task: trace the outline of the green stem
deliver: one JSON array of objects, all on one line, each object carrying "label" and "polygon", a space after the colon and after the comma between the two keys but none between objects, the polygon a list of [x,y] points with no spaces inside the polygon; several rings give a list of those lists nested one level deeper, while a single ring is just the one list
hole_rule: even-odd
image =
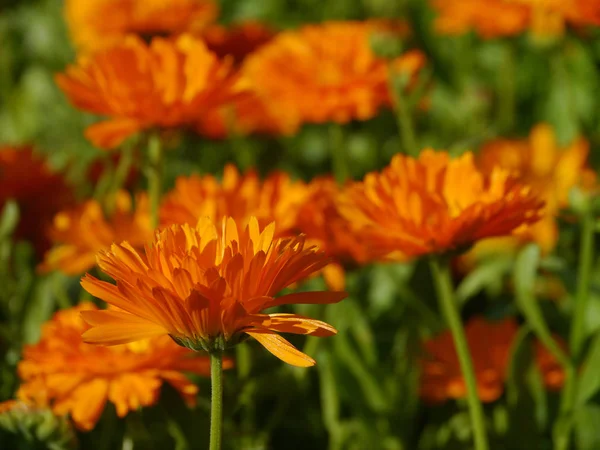
[{"label": "green stem", "polygon": [[159,224],[159,213],[160,201],[162,193],[163,157],[163,151],[159,135],[154,133],[149,136],[149,146],[148,150],[149,154],[149,162],[148,179],[149,193],[151,208],[151,214],[152,224],[154,228],[157,228]]},{"label": "green stem", "polygon": [[390,66],[389,71],[389,78],[388,82],[390,91],[392,95],[395,115],[397,122],[403,149],[409,156],[417,157],[419,153],[419,149],[414,129],[414,124],[408,106],[408,100],[403,95],[406,83],[401,75],[396,75]]},{"label": "green stem", "polygon": [[595,226],[593,215],[589,212],[586,212],[581,224],[581,239],[580,243],[578,273],[575,300],[574,313],[571,325],[569,345],[572,358],[576,362],[580,360],[585,334],[585,328],[584,324],[588,303],[591,275],[593,263],[594,238]]},{"label": "green stem", "polygon": [[450,268],[448,262],[440,257],[433,256],[430,260],[430,265],[441,310],[451,331],[467,391],[467,401],[473,430],[475,450],[487,450],[489,447],[486,434],[483,410],[477,391],[476,377],[465,333],[454,296]]},{"label": "green stem", "polygon": [[211,410],[210,441],[209,450],[221,450],[222,423],[222,399],[223,395],[222,380],[222,353],[218,352],[210,353],[211,369]]},{"label": "green stem", "polygon": [[344,147],[344,139],[342,127],[336,123],[332,123],[329,128],[329,144],[330,148],[333,173],[338,183],[342,184],[349,179],[349,171],[346,154]]}]

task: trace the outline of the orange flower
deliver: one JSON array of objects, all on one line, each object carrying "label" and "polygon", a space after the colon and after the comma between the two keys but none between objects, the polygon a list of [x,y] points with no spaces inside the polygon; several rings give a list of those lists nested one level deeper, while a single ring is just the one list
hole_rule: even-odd
[{"label": "orange flower", "polygon": [[124,311],[83,311],[83,318],[93,327],[83,335],[86,342],[110,345],[131,342],[157,335],[169,335],[180,345],[196,350],[221,351],[240,342],[247,335],[253,337],[275,356],[292,365],[304,367],[315,365],[313,359],[299,351],[277,333],[281,332],[319,336],[331,336],[337,331],[326,323],[293,314],[279,313],[263,314],[264,309],[286,304],[313,303],[323,304],[338,302],[347,295],[342,292],[305,292],[273,297],[283,289],[327,265],[328,259],[314,247],[306,247],[303,236],[286,239],[274,239],[275,223],[270,224],[261,232],[256,218],[252,218],[244,230],[232,218],[224,219],[221,231],[209,220],[201,221],[196,228],[186,225],[175,225],[160,232],[152,246],[147,247],[144,255],[138,253],[127,243],[113,245],[111,250],[99,254],[99,267],[117,282],[116,286],[88,275],[81,281],[85,290]]},{"label": "orange flower", "polygon": [[432,253],[442,253],[467,248],[483,238],[510,234],[515,228],[538,220],[543,203],[537,199],[530,188],[519,184],[504,170],[497,168],[488,176],[475,168],[472,152],[452,160],[446,152],[435,152],[427,148],[416,159],[399,154],[392,159],[391,164],[380,173],[369,173],[362,182],[350,185],[340,203],[340,211],[364,240],[368,240],[375,256],[386,256],[393,259],[411,257]]},{"label": "orange flower", "polygon": [[[18,370],[22,383],[17,393],[19,399],[36,404],[46,403],[58,415],[69,414],[77,427],[82,430],[91,430],[96,424],[108,400],[114,404],[119,417],[123,417],[131,410],[135,410],[141,406],[150,406],[157,402],[161,385],[166,382],[172,385],[190,405],[194,404],[198,388],[180,372],[184,371],[208,376],[210,372],[210,360],[177,345],[166,336],[154,338],[132,344],[116,346],[110,348],[86,344],[81,340],[81,334],[89,328],[80,318],[80,314],[100,314],[92,303],[85,303],[71,309],[59,311],[43,328],[41,341],[25,348]],[[231,361],[227,361],[226,366],[231,368]]]},{"label": "orange flower", "polygon": [[101,115],[110,116],[108,120],[90,126],[86,131],[87,138],[100,148],[113,148],[119,145],[128,137],[140,131],[158,127],[165,128],[194,127],[203,113],[230,101],[241,87],[229,63],[221,61],[207,49],[203,42],[188,35],[183,35],[173,41],[155,37],[149,45],[137,37],[129,36],[118,45],[89,56],[80,57],[76,65],[67,67],[66,73],[57,75],[57,82],[75,106],[83,110]]},{"label": "orange flower", "polygon": [[65,0],[65,17],[73,40],[78,49],[86,51],[95,51],[109,47],[121,42],[127,34],[138,34],[142,36],[170,35],[188,32],[196,33],[203,30],[207,24],[214,20],[218,12],[216,4],[208,0]]},{"label": "orange flower", "polygon": [[[40,257],[49,248],[50,244],[47,234],[47,230],[51,224],[54,214],[74,201],[73,193],[62,176],[52,171],[46,161],[34,153],[30,147],[0,147],[0,213],[9,199],[14,199],[19,206],[20,220],[15,235],[15,239],[31,241]],[[49,191],[53,195],[48,195]]]},{"label": "orange flower", "polygon": [[275,32],[260,22],[250,21],[235,24],[229,28],[216,24],[209,26],[202,34],[208,48],[221,58],[231,56],[237,64],[241,64],[246,57],[268,42],[275,36]]},{"label": "orange flower", "polygon": [[535,35],[542,36],[563,34],[566,22],[575,26],[588,25],[600,25],[600,5],[584,0],[437,0],[433,0],[432,4],[439,14],[436,24],[437,31],[444,34],[462,34],[472,29],[485,38],[516,35],[530,28]]},{"label": "orange flower", "polygon": [[[309,25],[295,31],[282,32],[246,59],[241,70],[262,99],[268,99],[268,105],[285,125],[284,130],[291,133],[303,122],[321,123],[330,121],[345,123],[354,119],[365,120],[374,116],[381,107],[392,105],[388,89],[388,62],[376,56],[370,48],[369,35],[383,26],[380,22],[329,22],[321,25]],[[390,63],[396,69],[405,71],[411,75],[417,72],[425,61],[422,52],[413,51]]]},{"label": "orange flower", "polygon": [[115,209],[110,218],[106,217],[100,204],[95,200],[90,200],[71,210],[64,211],[56,215],[53,227],[50,231],[51,238],[57,245],[46,254],[44,262],[40,265],[40,270],[44,271],[59,270],[66,274],[73,275],[80,274],[93,267],[96,263],[96,254],[99,250],[108,249],[113,242],[119,242],[126,240],[136,248],[140,248],[152,240],[152,229],[147,198],[145,194],[140,194],[136,199],[136,206],[133,210],[132,199],[126,191],[120,191],[116,194],[115,203]]},{"label": "orange flower", "polygon": [[[480,317],[475,317],[468,322],[465,328],[466,336],[474,366],[478,395],[482,402],[493,402],[501,396],[504,390],[504,384],[508,375],[507,370],[509,365],[511,348],[518,330],[518,326],[515,320],[509,318],[499,322],[492,322]],[[420,362],[421,370],[420,395],[427,403],[442,403],[449,399],[466,398],[466,388],[452,336],[450,331],[446,331],[424,343],[424,354]],[[564,380],[564,372],[557,362],[538,341],[534,341],[536,363],[548,388],[554,390],[560,388]]]},{"label": "orange flower", "polygon": [[516,233],[516,237],[485,241],[473,250],[480,255],[517,248],[524,242],[536,241],[544,252],[550,252],[554,247],[558,238],[558,229],[556,218],[561,209],[569,206],[569,191],[576,186],[590,190],[595,184],[595,175],[586,162],[589,149],[588,143],[583,139],[578,139],[566,148],[559,148],[552,128],[544,123],[535,127],[527,140],[497,140],[484,146],[479,157],[479,165],[484,172],[490,174],[497,166],[509,171],[521,182],[531,186],[536,195],[545,201],[544,215],[540,221]]},{"label": "orange flower", "polygon": [[277,238],[294,234],[299,207],[305,200],[309,192],[308,187],[300,181],[292,181],[286,172],[274,172],[263,181],[259,179],[257,173],[251,170],[242,175],[234,165],[226,165],[221,183],[212,175],[184,177],[179,177],[176,181],[174,190],[165,196],[160,211],[161,223],[165,225],[189,223],[194,226],[202,217],[207,217],[216,222],[228,215],[241,224],[247,224],[250,216],[256,216],[261,226],[265,226],[275,220],[277,224]]}]

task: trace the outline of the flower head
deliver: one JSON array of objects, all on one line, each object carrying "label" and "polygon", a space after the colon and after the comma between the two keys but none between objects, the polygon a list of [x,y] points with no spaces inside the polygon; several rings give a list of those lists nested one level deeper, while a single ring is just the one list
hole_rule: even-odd
[{"label": "flower head", "polygon": [[586,25],[600,25],[600,7],[597,3],[585,0],[433,0],[433,5],[439,14],[436,25],[439,32],[445,34],[462,34],[472,29],[485,38],[516,35],[530,29],[538,36],[562,34],[566,23],[577,26]]},{"label": "flower head", "polygon": [[[518,326],[515,320],[510,318],[497,322],[489,321],[481,317],[475,317],[467,323],[465,330],[468,345],[473,362],[479,399],[484,402],[493,402],[502,395],[507,377],[512,345],[517,334]],[[424,343],[424,353],[420,362],[421,370],[420,395],[427,403],[442,403],[449,399],[466,398],[466,387],[452,336],[449,330]],[[557,362],[539,342],[534,341],[536,363],[548,388],[555,389],[559,388],[564,380],[564,372]]]},{"label": "flower head", "polygon": [[[0,213],[9,200],[15,200],[19,206],[20,220],[15,235],[15,239],[31,241],[40,257],[47,250],[50,244],[47,233],[54,214],[74,201],[73,193],[63,177],[59,174],[52,171],[46,161],[39,156],[29,147],[0,147]],[[47,194],[52,191],[52,195]]]},{"label": "flower head", "polygon": [[186,32],[196,33],[202,31],[206,25],[214,20],[217,14],[217,7],[215,3],[209,0],[67,0],[65,4],[65,17],[74,43],[78,49],[85,51],[96,51],[107,48],[121,42],[126,35],[135,34],[145,36],[168,35],[180,34]]},{"label": "flower head", "polygon": [[[374,116],[380,108],[392,104],[388,88],[388,62],[376,56],[370,47],[369,35],[383,25],[378,22],[329,22],[321,25],[308,25],[298,30],[282,32],[247,58],[242,67],[242,73],[257,90],[259,97],[268,100],[268,105],[286,125],[284,129],[294,131],[302,122],[321,123],[330,121],[344,123],[354,119],[365,120]],[[425,63],[421,52],[410,52],[390,63],[394,68],[405,71],[411,76]]]},{"label": "flower head", "polygon": [[368,240],[375,253],[382,257],[397,258],[413,257],[431,253],[443,253],[466,248],[486,237],[507,235],[521,225],[532,223],[538,220],[543,203],[535,196],[530,187],[520,185],[503,170],[497,167],[489,176],[476,169],[472,152],[452,160],[446,152],[437,152],[427,149],[416,159],[398,154],[382,172],[368,174],[363,181],[349,186],[340,202],[340,211],[364,239]]},{"label": "flower head", "polygon": [[[26,347],[18,369],[22,384],[16,396],[26,402],[34,398],[39,405],[41,396],[57,415],[70,414],[72,420],[79,429],[88,430],[92,429],[101,415],[107,400],[114,404],[119,417],[123,417],[130,411],[142,406],[152,405],[157,402],[161,385],[166,382],[173,386],[189,404],[194,404],[198,388],[181,372],[189,372],[207,376],[210,372],[209,360],[177,345],[166,336],[153,338],[133,344],[108,347],[89,345],[82,341],[81,334],[89,328],[79,316],[83,313],[100,313],[92,303],[85,303],[76,307],[58,312],[43,328],[41,340],[37,344]],[[226,361],[226,367],[230,367],[232,362]]]},{"label": "flower head", "polygon": [[188,223],[194,225],[203,217],[207,217],[218,223],[225,216],[231,217],[239,224],[247,224],[251,216],[257,217],[260,225],[265,226],[274,221],[277,223],[277,237],[287,236],[295,232],[298,209],[304,202],[309,192],[308,188],[302,181],[293,181],[285,172],[274,172],[261,181],[255,171],[251,170],[241,175],[234,165],[226,165],[221,182],[211,175],[184,177],[179,177],[176,181],[174,190],[166,195],[160,209],[161,224],[166,225]]},{"label": "flower head", "polygon": [[119,145],[128,137],[140,131],[152,128],[194,128],[203,113],[232,100],[241,88],[229,62],[220,60],[208,50],[203,42],[189,35],[182,35],[176,39],[170,40],[155,37],[149,45],[134,36],[128,36],[120,44],[89,56],[81,56],[76,65],[69,66],[66,72],[57,76],[58,84],[76,107],[89,112],[111,117],[107,120],[90,126],[86,131],[86,136],[98,147],[110,149]]},{"label": "flower head", "polygon": [[275,297],[282,289],[306,277],[325,266],[328,261],[322,252],[305,245],[304,238],[274,239],[275,223],[270,224],[261,231],[256,218],[251,218],[244,229],[229,217],[218,230],[210,220],[201,221],[195,229],[186,224],[171,226],[158,234],[152,246],[146,247],[145,254],[140,254],[127,243],[114,244],[110,251],[100,252],[98,264],[103,271],[117,281],[116,286],[88,275],[82,279],[83,288],[122,311],[84,311],[83,318],[93,327],[83,335],[86,342],[110,345],[131,342],[150,337],[169,334],[178,344],[197,350],[220,351],[238,343],[248,335],[254,338],[277,357],[290,364],[305,367],[313,365],[314,360],[301,352],[280,336],[278,332],[330,337],[337,331],[326,323],[294,314],[280,313],[266,314],[263,310],[280,305],[303,303],[334,303],[346,297],[344,292],[302,292]]},{"label": "flower head", "polygon": [[110,217],[106,217],[101,205],[97,200],[89,200],[75,208],[61,212],[55,216],[53,226],[48,233],[56,246],[46,253],[44,261],[40,267],[41,271],[59,270],[66,274],[73,275],[78,275],[93,267],[96,263],[96,253],[101,250],[108,249],[113,242],[129,241],[135,248],[142,248],[148,242],[152,240],[153,231],[150,219],[150,212],[146,194],[137,195],[135,209],[130,194],[124,191],[120,191],[116,193],[114,210]]}]

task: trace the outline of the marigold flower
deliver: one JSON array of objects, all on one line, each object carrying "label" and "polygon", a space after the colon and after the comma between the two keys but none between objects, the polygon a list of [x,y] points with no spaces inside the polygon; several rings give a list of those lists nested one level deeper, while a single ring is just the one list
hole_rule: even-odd
[{"label": "marigold flower", "polygon": [[73,41],[77,48],[84,51],[97,51],[120,43],[126,35],[135,34],[143,36],[170,35],[188,32],[196,33],[201,31],[216,18],[218,10],[215,2],[208,0],[65,0],[65,17]]},{"label": "marigold flower", "polygon": [[44,261],[40,266],[40,270],[44,271],[59,270],[68,275],[75,275],[80,274],[96,265],[96,254],[99,250],[108,249],[113,242],[119,242],[126,240],[136,248],[141,248],[152,239],[153,234],[147,197],[144,193],[137,196],[135,210],[130,194],[125,191],[116,192],[114,212],[107,218],[99,202],[95,200],[89,200],[75,208],[58,213],[55,217],[53,226],[49,232],[51,239],[56,243],[55,247],[46,253]]},{"label": "marigold flower", "polygon": [[57,83],[77,108],[100,115],[111,116],[108,120],[89,126],[85,136],[98,147],[108,149],[118,146],[128,137],[140,131],[155,128],[176,128],[195,127],[202,113],[231,101],[241,87],[229,61],[220,61],[206,46],[202,41],[186,34],[172,40],[154,38],[149,45],[134,36],[128,36],[120,44],[92,55],[80,57],[76,65],[69,66],[64,73],[57,76]]},{"label": "marigold flower", "polygon": [[246,57],[268,42],[277,34],[271,29],[259,22],[253,21],[247,21],[235,24],[228,28],[218,24],[214,24],[206,28],[202,34],[208,48],[221,58],[231,56],[237,64],[241,64]]},{"label": "marigold flower", "polygon": [[265,180],[261,181],[255,171],[251,170],[241,175],[235,166],[226,165],[221,182],[211,175],[183,177],[178,177],[173,190],[165,195],[160,211],[161,224],[166,225],[188,223],[194,225],[203,217],[207,217],[216,222],[227,216],[232,217],[237,223],[246,224],[251,216],[257,217],[260,225],[265,226],[274,221],[277,223],[277,237],[287,236],[295,233],[298,210],[307,197],[309,190],[305,183],[291,180],[287,173],[277,171],[269,175]]},{"label": "marigold flower", "polygon": [[[177,345],[166,336],[153,338],[132,344],[108,347],[85,344],[80,335],[89,328],[79,316],[84,313],[100,313],[92,303],[84,303],[73,308],[60,311],[48,322],[43,327],[41,340],[35,345],[26,346],[18,370],[22,383],[16,396],[23,401],[34,401],[40,404],[42,396],[56,415],[69,414],[75,425],[82,430],[92,430],[99,418],[107,401],[114,403],[118,417],[123,417],[130,411],[142,406],[150,406],[157,402],[161,385],[166,382],[173,386],[189,405],[194,405],[198,388],[181,372],[188,372],[206,376],[210,375],[210,363],[208,357],[199,355]],[[231,367],[231,361],[225,361],[225,367]]]},{"label": "marigold flower", "polygon": [[520,185],[503,170],[497,167],[489,176],[481,172],[475,166],[473,154],[469,152],[456,159],[451,159],[448,153],[427,149],[422,152],[417,159],[398,154],[382,172],[368,174],[363,181],[349,186],[340,202],[340,211],[364,240],[368,240],[375,256],[391,258],[414,257],[431,253],[443,253],[467,248],[483,238],[510,234],[516,227],[538,221],[543,203],[535,196],[530,187]]},{"label": "marigold flower", "polygon": [[[74,198],[71,188],[67,184],[63,176],[52,171],[50,167],[44,159],[36,154],[31,147],[0,147],[0,213],[9,199],[14,199],[19,207],[20,219],[15,235],[16,239],[32,242],[37,254],[41,256],[50,247],[50,242],[47,236],[47,229],[51,224],[53,216],[60,210],[73,202]],[[48,197],[47,193],[52,191],[52,195]]]},{"label": "marigold flower", "polygon": [[81,315],[93,327],[83,335],[86,342],[110,345],[131,342],[153,336],[169,334],[178,344],[195,350],[220,351],[238,343],[248,335],[254,338],[275,356],[292,365],[306,367],[314,365],[313,359],[299,351],[277,333],[305,334],[323,337],[335,334],[336,330],[326,323],[294,314],[278,313],[265,314],[263,310],[284,304],[313,303],[324,304],[338,302],[347,295],[342,292],[303,292],[274,297],[282,289],[306,277],[325,266],[329,262],[322,252],[305,245],[304,237],[274,240],[275,224],[270,224],[261,232],[256,218],[251,218],[244,230],[232,218],[224,219],[221,231],[209,220],[201,221],[195,229],[186,224],[171,226],[158,234],[152,246],[146,247],[145,254],[139,254],[127,243],[113,245],[110,251],[100,252],[98,264],[103,271],[117,281],[116,286],[87,275],[82,280],[82,286],[91,294],[124,311],[86,311]]},{"label": "marigold flower", "polygon": [[577,26],[586,25],[600,25],[600,5],[584,0],[433,0],[432,4],[439,14],[436,23],[436,27],[439,32],[445,34],[462,34],[472,29],[485,38],[516,35],[530,28],[535,35],[542,36],[562,34],[566,23]]},{"label": "marigold flower", "polygon": [[[518,330],[518,326],[515,320],[511,318],[496,322],[489,321],[481,317],[475,317],[468,322],[465,328],[466,338],[473,362],[477,385],[478,397],[484,402],[493,402],[502,395],[507,377],[511,348]],[[451,399],[466,398],[466,387],[453,340],[450,331],[446,331],[424,343],[424,353],[420,362],[421,370],[420,395],[427,403],[441,403]],[[534,341],[536,363],[548,388],[554,390],[561,387],[565,374],[557,362],[539,342]]]},{"label": "marigold flower", "polygon": [[478,258],[486,254],[511,251],[518,248],[524,243],[535,241],[546,254],[555,247],[559,233],[556,218],[562,208],[568,207],[570,190],[576,186],[589,190],[595,186],[595,174],[586,163],[590,145],[582,137],[563,149],[558,146],[552,128],[544,123],[535,127],[527,140],[499,140],[489,143],[483,147],[478,159],[478,164],[484,172],[490,174],[498,166],[508,171],[521,182],[530,186],[536,195],[545,201],[545,208],[541,220],[531,226],[518,230],[514,236],[498,239],[485,240],[477,245],[468,259]]},{"label": "marigold flower", "polygon": [[259,97],[268,99],[268,104],[285,125],[284,129],[293,132],[302,122],[321,123],[330,121],[345,123],[354,119],[365,120],[374,116],[381,107],[392,105],[388,87],[388,77],[389,65],[410,75],[416,73],[425,62],[422,52],[412,51],[389,63],[385,60],[376,56],[370,48],[369,35],[383,25],[379,22],[330,22],[319,25],[307,25],[298,30],[282,32],[246,59],[241,70],[257,90]]}]

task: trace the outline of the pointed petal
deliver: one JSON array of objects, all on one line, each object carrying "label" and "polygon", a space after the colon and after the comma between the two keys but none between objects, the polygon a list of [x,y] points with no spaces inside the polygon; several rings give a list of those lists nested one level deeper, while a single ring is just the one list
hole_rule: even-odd
[{"label": "pointed petal", "polygon": [[268,333],[261,330],[255,330],[251,331],[247,331],[247,334],[253,337],[271,353],[283,361],[291,365],[299,367],[310,367],[314,365],[315,361],[307,355],[299,351],[295,347],[282,337],[276,334]]},{"label": "pointed petal", "polygon": [[118,311],[82,311],[80,314],[84,321],[93,327],[82,334],[83,341],[92,344],[115,345],[127,343],[145,339],[156,336],[168,334],[167,330],[161,326],[124,312]]},{"label": "pointed petal", "polygon": [[261,325],[270,330],[283,333],[303,334],[321,337],[327,337],[337,334],[337,330],[333,326],[321,321],[293,314],[271,314],[267,320]]}]

